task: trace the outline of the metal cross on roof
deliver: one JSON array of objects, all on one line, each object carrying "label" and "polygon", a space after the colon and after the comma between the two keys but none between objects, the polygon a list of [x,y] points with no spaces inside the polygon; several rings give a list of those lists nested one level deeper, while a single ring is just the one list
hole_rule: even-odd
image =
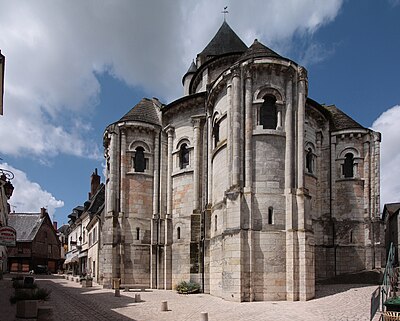
[{"label": "metal cross on roof", "polygon": [[221,12],[224,16],[224,21],[226,21],[226,14],[227,14],[230,12],[227,10],[228,6],[225,6],[223,11]]}]

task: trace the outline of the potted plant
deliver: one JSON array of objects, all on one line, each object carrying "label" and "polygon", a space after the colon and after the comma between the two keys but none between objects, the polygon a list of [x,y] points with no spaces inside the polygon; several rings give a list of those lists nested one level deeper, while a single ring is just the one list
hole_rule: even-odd
[{"label": "potted plant", "polygon": [[12,304],[16,304],[16,314],[17,318],[36,318],[38,311],[38,305],[39,301],[48,300],[50,295],[51,291],[44,288],[35,288],[31,291],[26,291],[22,288],[16,288],[14,295],[10,297],[10,301]]},{"label": "potted plant", "polygon": [[190,281],[189,282],[183,281],[176,285],[176,289],[178,293],[183,294],[187,294],[196,293],[200,291],[200,286],[198,283]]},{"label": "potted plant", "polygon": [[88,275],[81,281],[82,287],[92,287],[93,278],[91,276]]}]

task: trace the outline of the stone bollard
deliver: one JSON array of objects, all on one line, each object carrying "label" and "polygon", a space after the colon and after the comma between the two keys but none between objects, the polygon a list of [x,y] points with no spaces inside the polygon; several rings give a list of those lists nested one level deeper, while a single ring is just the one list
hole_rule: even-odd
[{"label": "stone bollard", "polygon": [[206,312],[201,312],[201,319],[199,320],[204,321],[208,321],[208,313]]},{"label": "stone bollard", "polygon": [[168,311],[168,305],[167,301],[162,301],[161,304],[161,310],[162,312],[167,311]]},{"label": "stone bollard", "polygon": [[141,298],[140,294],[135,294],[135,302],[141,302]]},{"label": "stone bollard", "polygon": [[113,284],[115,292],[115,297],[120,297],[120,279],[118,278],[114,278],[113,280]]}]

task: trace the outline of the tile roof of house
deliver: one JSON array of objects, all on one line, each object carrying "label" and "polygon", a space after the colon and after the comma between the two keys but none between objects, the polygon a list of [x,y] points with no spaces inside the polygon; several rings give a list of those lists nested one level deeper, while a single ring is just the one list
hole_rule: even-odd
[{"label": "tile roof of house", "polygon": [[157,109],[158,109],[162,106],[157,99],[153,98],[153,99],[144,98],[119,120],[119,122],[130,121],[139,121],[143,122],[157,125],[161,125],[161,124]]},{"label": "tile roof of house", "polygon": [[40,213],[10,213],[8,219],[8,224],[16,230],[17,234],[17,241],[33,241],[41,225],[45,218],[42,218]]},{"label": "tile roof of house", "polygon": [[245,60],[250,58],[261,57],[268,57],[283,58],[283,57],[279,55],[279,54],[267,47],[261,43],[256,39],[255,39],[253,43],[244,53],[239,59],[240,60]]},{"label": "tile roof of house", "polygon": [[330,116],[332,125],[334,126],[333,130],[353,129],[358,128],[363,129],[364,127],[350,117],[334,105],[322,105],[323,108],[327,111]]}]

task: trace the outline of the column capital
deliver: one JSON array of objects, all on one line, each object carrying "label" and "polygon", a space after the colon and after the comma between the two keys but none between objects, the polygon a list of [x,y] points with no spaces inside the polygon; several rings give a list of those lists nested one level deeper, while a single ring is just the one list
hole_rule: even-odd
[{"label": "column capital", "polygon": [[167,133],[168,137],[172,137],[173,133],[174,135],[175,128],[173,126],[169,125],[167,125],[164,129],[165,132]]},{"label": "column capital", "polygon": [[191,121],[193,125],[194,128],[199,127],[200,127],[201,122],[205,119],[205,116],[203,115],[194,115],[196,116],[191,116]]}]

